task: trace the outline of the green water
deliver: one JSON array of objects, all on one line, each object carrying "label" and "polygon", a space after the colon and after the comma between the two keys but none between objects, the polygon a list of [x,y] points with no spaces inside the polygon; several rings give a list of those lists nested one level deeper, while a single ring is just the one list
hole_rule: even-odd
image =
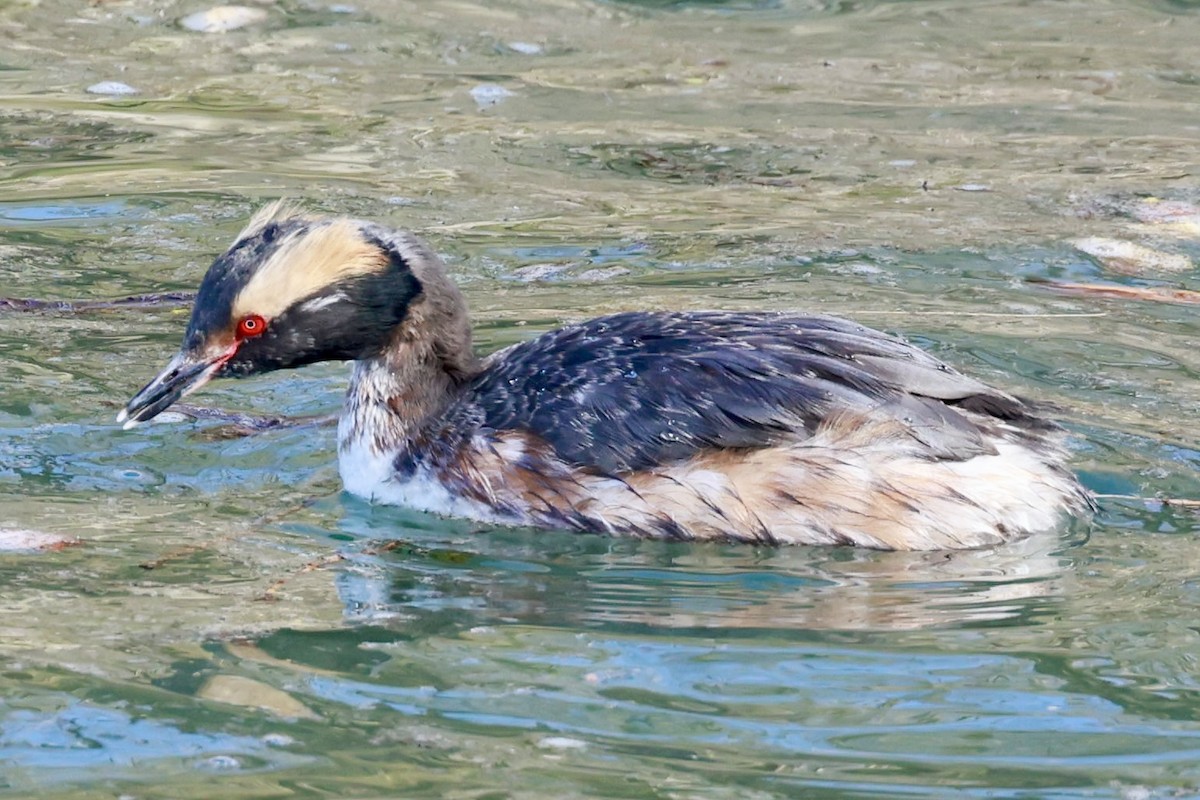
[{"label": "green water", "polygon": [[[802,308],[844,314],[905,335],[988,382],[1062,405],[1080,474],[1104,499],[1096,520],[992,552],[910,555],[799,548],[775,551],[496,530],[362,503],[339,493],[330,427],[317,425],[242,436],[220,422],[179,422],[120,431],[114,413],[177,347],[187,312],[175,309],[0,314],[0,526],[75,536],[80,544],[50,553],[0,553],[0,797],[89,798],[1083,798],[1170,798],[1200,795],[1200,513],[1158,498],[1200,498],[1200,330],[1192,307],[1055,293],[1033,279],[1199,288],[1194,274],[1116,274],[1073,248],[1070,240],[1099,235],[1200,258],[1195,229],[1139,222],[1136,208],[1160,199],[1199,203],[1200,8],[1185,2],[818,2],[353,1],[265,3],[266,21],[226,34],[195,33],[177,25],[198,3],[48,0],[0,5],[0,296],[88,299],[190,289],[258,204],[286,194],[319,211],[356,214],[421,232],[445,255],[474,309],[481,348],[492,349],[582,316],[630,308]],[[212,387],[193,399],[224,409],[266,414],[329,414],[339,407],[347,367],[325,365]],[[88,94],[99,81],[122,81],[137,95]]]}]

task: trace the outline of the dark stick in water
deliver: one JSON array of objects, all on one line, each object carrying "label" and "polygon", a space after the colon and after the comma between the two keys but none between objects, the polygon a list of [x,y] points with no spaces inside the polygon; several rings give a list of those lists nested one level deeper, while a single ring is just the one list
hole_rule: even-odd
[{"label": "dark stick in water", "polygon": [[168,292],[162,293],[138,295],[110,300],[48,300],[32,298],[12,298],[0,297],[0,311],[29,312],[47,311],[71,314],[115,309],[166,308],[180,307],[190,304],[195,298],[195,292]]},{"label": "dark stick in water", "polygon": [[295,427],[311,425],[319,427],[337,423],[337,414],[310,415],[295,417],[268,415],[255,415],[187,404],[177,404],[171,409],[195,420],[216,420],[248,433],[291,427]]}]

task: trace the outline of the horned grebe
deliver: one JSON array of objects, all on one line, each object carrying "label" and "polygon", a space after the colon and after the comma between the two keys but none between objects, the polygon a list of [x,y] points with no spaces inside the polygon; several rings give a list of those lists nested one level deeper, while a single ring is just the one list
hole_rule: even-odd
[{"label": "horned grebe", "polygon": [[967,377],[909,343],[843,319],[787,313],[633,312],[606,316],[550,332],[479,359],[473,353],[466,303],[439,258],[414,236],[360,220],[310,218],[276,202],[259,213],[203,278],[180,352],[118,415],[127,428],[148,420],[215,377],[239,377],[326,360],[356,361],[338,430],[340,472],[347,491],[370,500],[500,524],[684,540],[713,540],[768,544],[819,544],[909,550],[981,547],[1052,528],[1068,513],[1088,508],[1088,495],[1065,465],[1064,433],[1028,403]]}]

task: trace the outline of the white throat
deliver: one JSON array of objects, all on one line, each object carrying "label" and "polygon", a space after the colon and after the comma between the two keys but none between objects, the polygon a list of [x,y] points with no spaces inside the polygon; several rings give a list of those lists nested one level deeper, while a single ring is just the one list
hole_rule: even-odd
[{"label": "white throat", "polygon": [[387,403],[397,391],[394,376],[390,375],[385,364],[378,360],[355,361],[338,428],[338,451],[339,469],[345,489],[352,494],[374,501],[387,483],[394,477],[394,458],[405,445],[410,435],[408,428]]},{"label": "white throat", "polygon": [[[404,381],[405,370],[397,371],[387,359],[356,361],[338,427],[338,449],[339,471],[346,491],[374,503],[403,506],[423,511],[500,523],[501,518],[487,506],[456,495],[439,480],[435,466],[421,459],[413,440],[430,413],[437,414],[443,410],[451,391],[449,378],[441,371],[442,380],[428,374],[419,385]],[[415,468],[398,474],[397,458],[412,453],[417,456]]]}]

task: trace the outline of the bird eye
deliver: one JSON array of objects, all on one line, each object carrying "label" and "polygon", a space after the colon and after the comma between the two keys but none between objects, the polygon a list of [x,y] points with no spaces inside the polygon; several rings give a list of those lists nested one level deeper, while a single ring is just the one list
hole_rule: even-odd
[{"label": "bird eye", "polygon": [[257,337],[265,331],[266,323],[263,317],[255,314],[244,316],[238,323],[237,328],[237,337],[241,339]]}]

